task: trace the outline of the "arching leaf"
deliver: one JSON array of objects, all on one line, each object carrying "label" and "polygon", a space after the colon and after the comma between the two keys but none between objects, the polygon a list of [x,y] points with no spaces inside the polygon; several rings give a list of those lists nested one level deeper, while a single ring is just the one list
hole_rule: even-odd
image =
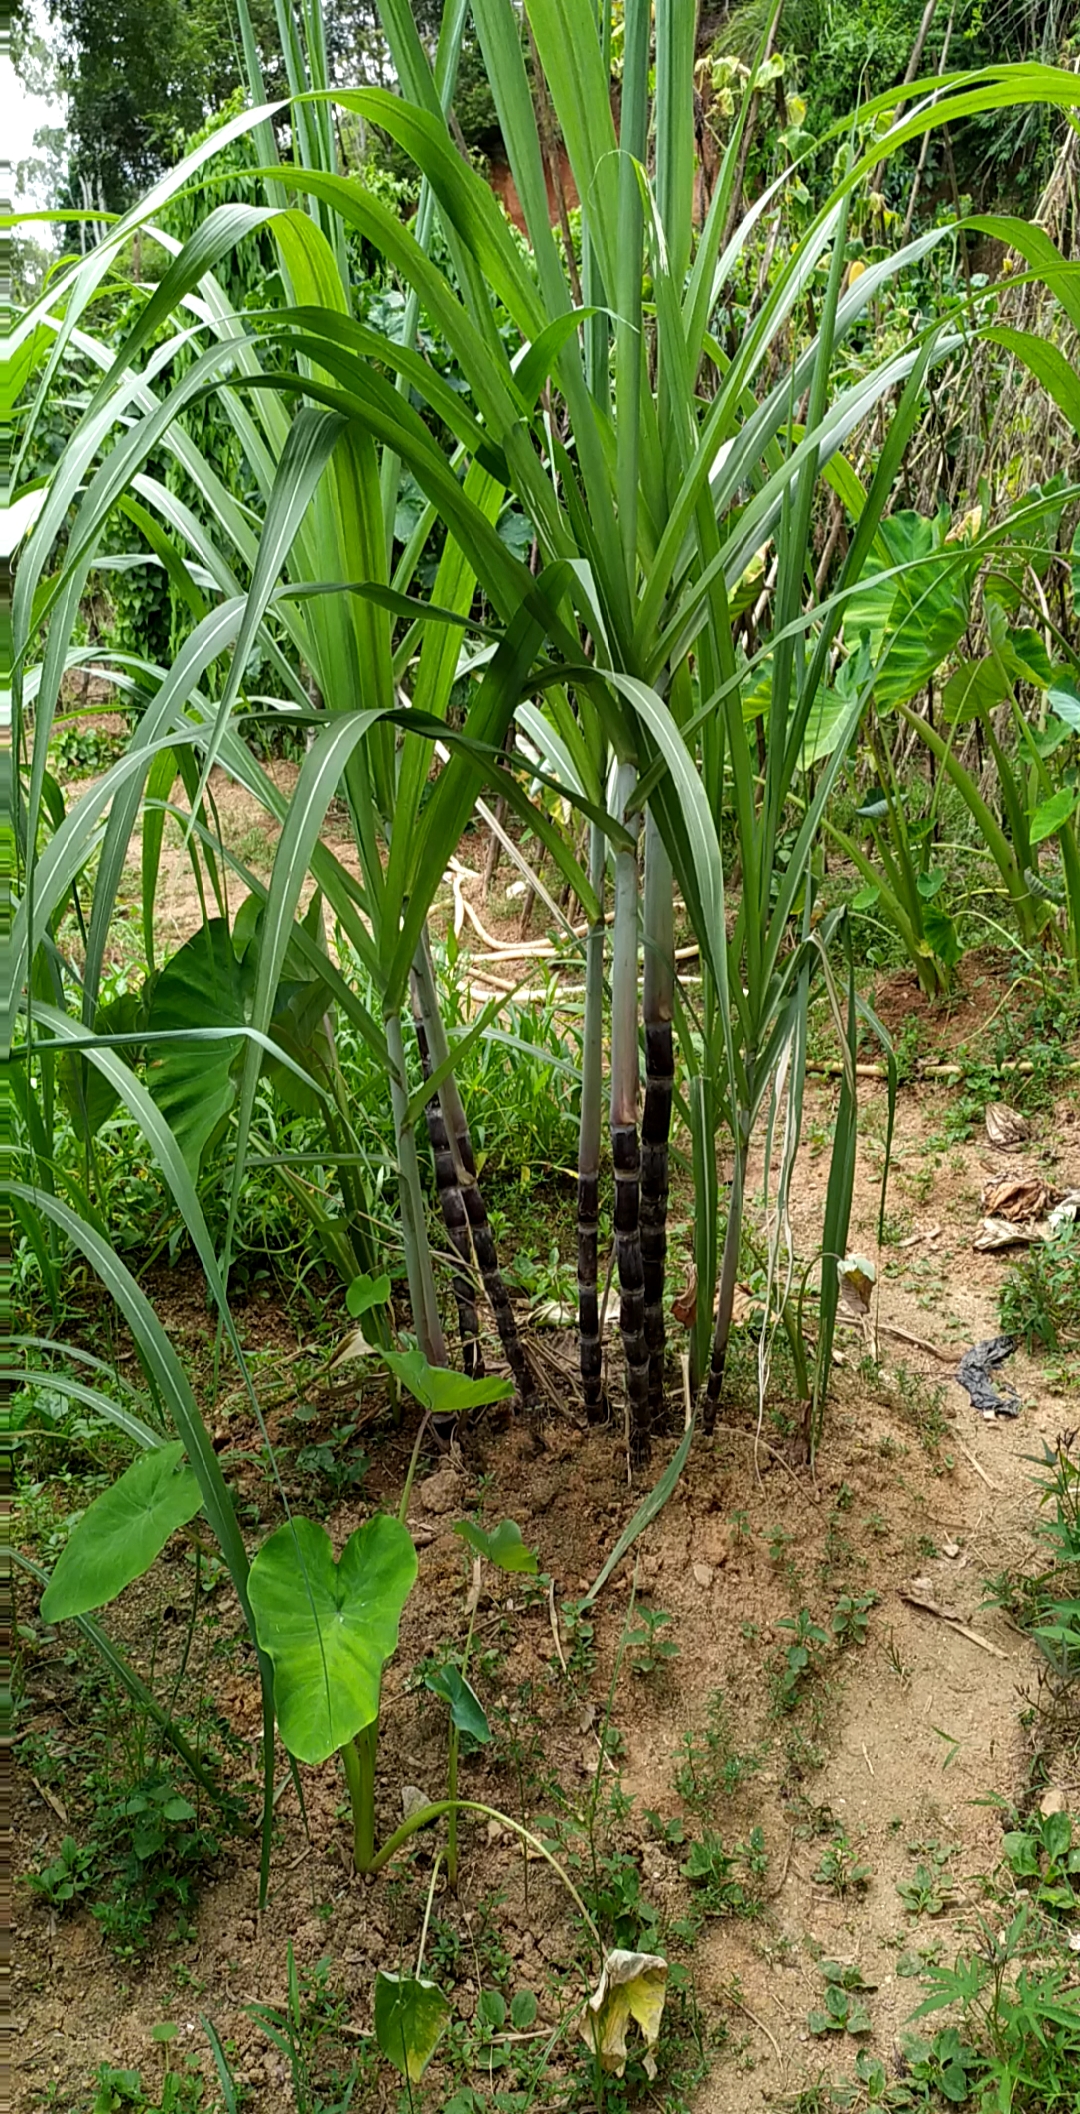
[{"label": "arching leaf", "polygon": [[304,1518],[292,1520],[265,1540],[250,1566],[249,1591],[259,1642],[274,1664],[276,1710],[281,1737],[289,1752],[310,1765],[322,1762],[378,1717],[382,1667],[396,1648],[401,1611],[417,1575],[416,1551],[406,1529],[388,1516],[378,1515],[350,1536],[337,1563],[325,1528]]},{"label": "arching leaf", "polygon": [[185,1448],[181,1440],[141,1453],[115,1484],[92,1503],[69,1537],[41,1603],[42,1616],[50,1623],[68,1619],[104,1606],[149,1568],[175,1530],[187,1523],[202,1507],[202,1496],[195,1474],[183,1463]]}]

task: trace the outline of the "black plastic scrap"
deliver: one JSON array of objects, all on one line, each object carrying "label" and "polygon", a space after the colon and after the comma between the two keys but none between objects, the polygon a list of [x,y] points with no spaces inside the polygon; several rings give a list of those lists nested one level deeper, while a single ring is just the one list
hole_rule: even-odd
[{"label": "black plastic scrap", "polygon": [[999,1365],[1013,1353],[1016,1347],[1016,1338],[1003,1335],[977,1343],[962,1356],[955,1377],[968,1394],[974,1407],[985,1415],[997,1414],[1015,1417],[1021,1410],[1021,1400],[1015,1389],[1006,1381],[1000,1388],[991,1376],[991,1369]]}]

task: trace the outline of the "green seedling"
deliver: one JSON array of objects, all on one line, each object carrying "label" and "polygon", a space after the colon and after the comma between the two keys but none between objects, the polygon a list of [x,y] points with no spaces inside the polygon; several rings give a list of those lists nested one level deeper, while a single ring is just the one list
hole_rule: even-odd
[{"label": "green seedling", "polygon": [[838,1646],[865,1645],[869,1632],[868,1618],[870,1610],[877,1604],[879,1596],[872,1590],[857,1596],[845,1594],[838,1601],[831,1619],[832,1634]]},{"label": "green seedling", "polygon": [[807,1609],[802,1607],[796,1618],[782,1618],[777,1627],[793,1633],[793,1642],[786,1650],[776,1684],[777,1703],[782,1712],[792,1711],[799,1703],[804,1683],[820,1670],[822,1648],[830,1642],[827,1631],[814,1621]]},{"label": "green seedling", "polygon": [[747,1843],[737,1843],[729,1854],[720,1837],[711,1831],[689,1845],[688,1855],[681,1867],[682,1875],[700,1891],[706,1913],[719,1916],[730,1915],[751,1918],[760,1914],[762,1907],[761,1881],[768,1869],[768,1859],[762,1830],[755,1826]]},{"label": "green seedling", "polygon": [[822,1964],[822,1973],[826,1984],[824,2006],[809,2013],[807,2023],[809,2031],[814,2035],[843,2034],[859,2037],[872,2032],[872,2019],[862,1998],[877,1986],[865,1980],[857,1966],[852,1963],[825,1960]]},{"label": "green seedling", "polygon": [[913,1879],[897,1882],[896,1890],[907,1912],[914,1916],[926,1915],[933,1916],[941,1914],[955,1896],[955,1886],[940,1870],[921,1862],[916,1867]]},{"label": "green seedling", "polygon": [[843,1830],[837,1832],[832,1841],[824,1850],[813,1875],[816,1882],[828,1886],[843,1899],[849,1892],[860,1890],[868,1886],[873,1876],[872,1868],[858,1861],[858,1856]]},{"label": "green seedling", "polygon": [[679,1655],[680,1648],[674,1638],[662,1634],[672,1623],[672,1616],[664,1611],[639,1605],[636,1609],[636,1621],[627,1638],[627,1651],[631,1670],[640,1677],[647,1677],[670,1665]]},{"label": "green seedling", "polygon": [[[460,1746],[463,1734],[477,1744],[487,1744],[492,1736],[486,1713],[467,1678],[479,1595],[473,1592],[468,1629],[460,1665],[449,1662],[425,1675],[425,1687],[449,1705],[448,1797],[452,1804],[448,1820],[447,1877],[451,1889],[456,1889],[458,1872],[458,1816],[456,1808]],[[535,1553],[526,1547],[515,1522],[505,1519],[490,1533],[471,1521],[459,1522],[454,1530],[474,1552],[478,1562],[485,1559],[507,1574],[537,1576],[539,1566]]]},{"label": "green seedling", "polygon": [[1002,1846],[1013,1876],[1029,1889],[1037,1903],[1055,1914],[1073,1916],[1080,1907],[1080,1845],[1074,1845],[1072,1820],[1068,1813],[1060,1812],[1032,1818],[1024,1827],[1005,1833]]},{"label": "green seedling", "polygon": [[93,1882],[93,1870],[96,1854],[93,1847],[80,1847],[69,1834],[63,1839],[58,1856],[40,1870],[27,1874],[27,1884],[55,1909],[63,1909],[88,1892]]}]

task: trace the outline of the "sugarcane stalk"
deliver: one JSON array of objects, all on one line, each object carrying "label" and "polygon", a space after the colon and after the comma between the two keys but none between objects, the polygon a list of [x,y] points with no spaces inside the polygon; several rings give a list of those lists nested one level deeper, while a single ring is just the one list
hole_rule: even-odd
[{"label": "sugarcane stalk", "polygon": [[[638,893],[637,844],[616,851],[611,994],[610,1128],[615,1194],[614,1219],[616,1259],[620,1292],[620,1327],[626,1364],[629,1444],[633,1453],[641,1458],[649,1448],[649,1355],[644,1332],[644,1280],[640,1225],[640,1144],[638,1126],[638,1101],[640,1084],[637,987]],[[618,818],[626,822],[626,809],[637,775],[633,765],[620,764],[617,775],[615,809]]]},{"label": "sugarcane stalk", "polygon": [[[450,1245],[461,1261],[462,1267],[453,1273],[452,1288],[457,1312],[465,1373],[477,1379],[484,1373],[475,1290],[474,1262],[468,1220],[439,1092],[433,1092],[425,1103],[425,1116],[434,1164],[438,1198]],[[411,979],[414,1024],[423,1075],[428,1081],[433,1069],[418,979],[414,970]]]},{"label": "sugarcane stalk", "polygon": [[599,1177],[602,1126],[604,974],[604,886],[606,870],[606,839],[597,825],[590,825],[588,874],[599,904],[599,917],[589,928],[585,949],[585,978],[581,1100],[579,1126],[577,1237],[579,1356],[584,1402],[589,1422],[601,1421],[605,1409],[598,1290]]},{"label": "sugarcane stalk", "polygon": [[716,1318],[703,1418],[703,1430],[708,1436],[714,1430],[722,1389],[730,1335],[741,1238],[744,1189],[748,1144],[740,1122],[735,1153],[727,1223],[718,1290]]},{"label": "sugarcane stalk", "polygon": [[652,815],[647,813],[645,827],[643,1011],[646,1087],[642,1118],[640,1230],[644,1285],[644,1330],[649,1359],[649,1401],[650,1423],[663,1411],[665,1332],[663,1301],[665,1278],[669,1176],[669,1144],[674,1082],[673,1004],[674,994],[674,926],[672,866]]},{"label": "sugarcane stalk", "polygon": [[[504,1353],[524,1405],[532,1404],[536,1393],[533,1372],[501,1270],[477,1172],[469,1129],[457,1082],[452,1073],[443,1080],[438,1096],[458,1189],[462,1199],[474,1266],[483,1284]],[[450,1052],[439,1004],[429,935],[425,926],[413,964],[413,977],[433,1070],[440,1070]]]},{"label": "sugarcane stalk", "polygon": [[409,1117],[407,1076],[400,1013],[394,1012],[384,1015],[384,1026],[391,1066],[390,1083],[398,1163],[401,1222],[412,1315],[420,1349],[430,1365],[444,1365],[448,1363],[425,1224],[424,1202],[413,1125]]}]

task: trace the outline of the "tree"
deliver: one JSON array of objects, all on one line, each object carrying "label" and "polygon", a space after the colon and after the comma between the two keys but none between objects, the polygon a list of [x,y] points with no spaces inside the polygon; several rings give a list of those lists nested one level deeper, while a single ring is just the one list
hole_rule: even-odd
[{"label": "tree", "polygon": [[[80,209],[120,212],[163,171],[188,137],[242,80],[239,40],[231,0],[52,0],[51,19],[57,33],[56,87],[68,96],[68,172],[59,202]],[[263,0],[254,11],[256,31],[273,79],[276,42],[272,0]]]}]

